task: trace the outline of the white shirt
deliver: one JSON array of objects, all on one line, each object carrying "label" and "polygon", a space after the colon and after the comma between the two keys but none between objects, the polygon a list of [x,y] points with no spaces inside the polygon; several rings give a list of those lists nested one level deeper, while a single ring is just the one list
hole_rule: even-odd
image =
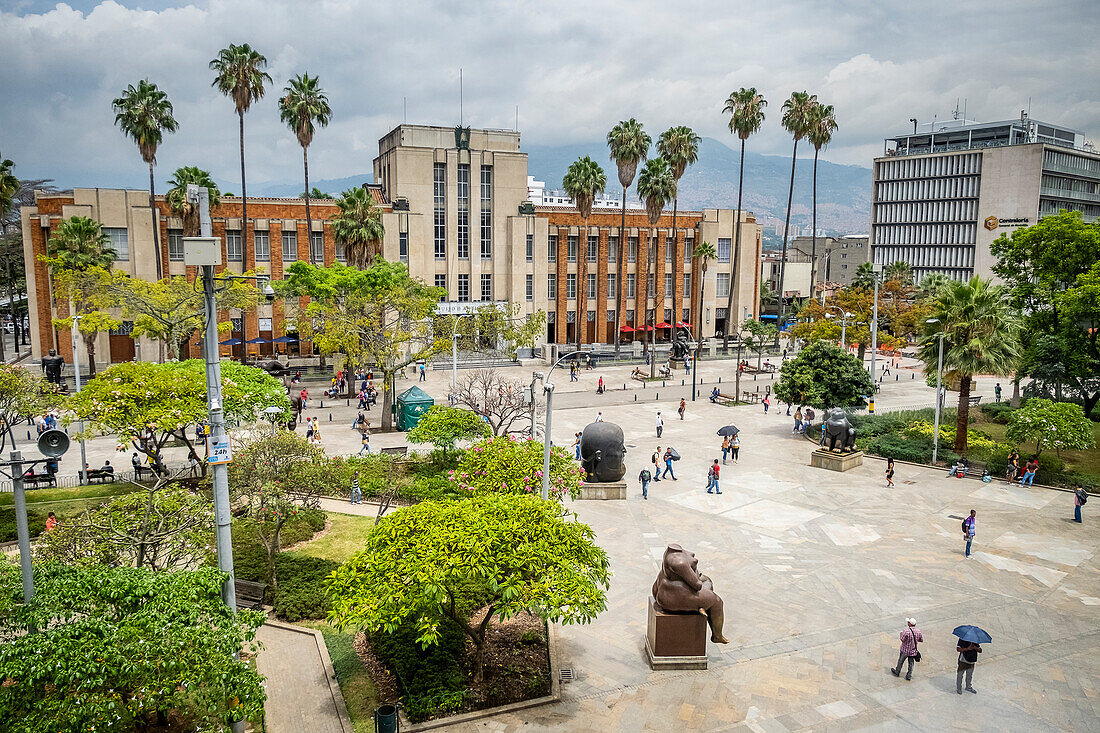
[{"label": "white shirt", "polygon": [[602,416],[602,413],[598,413],[597,418],[596,416],[595,422],[603,422],[604,420]]},{"label": "white shirt", "polygon": [[663,419],[659,413],[656,417],[656,426],[660,427],[663,426]]}]

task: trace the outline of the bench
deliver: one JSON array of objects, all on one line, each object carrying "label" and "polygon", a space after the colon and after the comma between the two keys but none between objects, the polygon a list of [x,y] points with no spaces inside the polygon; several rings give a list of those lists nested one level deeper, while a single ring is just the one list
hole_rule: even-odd
[{"label": "bench", "polygon": [[671,369],[666,369],[662,367],[658,373],[658,378],[667,379],[672,377],[672,373]]},{"label": "bench", "polygon": [[385,447],[381,449],[381,453],[390,455],[405,456],[407,455],[408,447],[407,445],[403,446]]},{"label": "bench", "polygon": [[132,464],[135,480],[141,480],[143,473],[148,473],[151,478],[156,476],[152,467],[138,464]]},{"label": "bench", "polygon": [[979,405],[981,398],[980,394],[976,396],[970,396],[968,399],[969,406],[973,407]]},{"label": "bench", "polygon": [[742,391],[742,400],[749,403],[754,404],[760,401],[760,396],[758,392]]},{"label": "bench", "polygon": [[43,483],[56,487],[56,474],[48,473],[40,473],[36,474],[24,474],[23,479],[24,487],[29,488],[34,488]]},{"label": "bench", "polygon": [[720,393],[715,397],[714,402],[718,404],[736,404],[737,401],[735,396],[722,393]]},{"label": "bench", "polygon": [[265,593],[268,586],[266,583],[235,579],[235,597],[238,608],[244,608],[256,610],[262,609]]},{"label": "bench", "polygon": [[637,369],[631,373],[631,379],[640,382],[644,382],[648,381],[648,377]]},{"label": "bench", "polygon": [[112,471],[105,471],[101,469],[90,469],[85,472],[88,483],[99,483],[116,482],[116,474]]}]

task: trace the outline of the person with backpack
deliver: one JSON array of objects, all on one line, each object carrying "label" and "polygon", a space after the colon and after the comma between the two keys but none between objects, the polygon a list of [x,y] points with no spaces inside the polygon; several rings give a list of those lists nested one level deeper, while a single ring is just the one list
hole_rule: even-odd
[{"label": "person with backpack", "polygon": [[661,447],[658,445],[651,457],[651,462],[654,467],[654,472],[653,481],[660,481],[660,467],[662,456]]},{"label": "person with backpack", "polygon": [[915,618],[906,618],[906,627],[899,635],[901,642],[897,666],[890,671],[895,677],[899,677],[903,663],[908,660],[906,680],[911,680],[914,663],[921,661],[921,655],[916,643],[924,641],[922,634],[916,626]]},{"label": "person with backpack", "polygon": [[970,516],[963,520],[962,525],[963,538],[965,545],[965,557],[969,558],[971,554],[971,547],[973,539],[976,533],[976,511],[972,509],[970,512]]},{"label": "person with backpack", "polygon": [[708,484],[707,493],[714,493],[721,494],[719,482],[720,470],[719,460],[715,459],[708,473]]},{"label": "person with backpack", "polygon": [[1087,501],[1087,492],[1079,484],[1075,484],[1074,489],[1075,502],[1074,517],[1074,521],[1078,523],[1082,523],[1081,508]]},{"label": "person with backpack", "polygon": [[663,459],[665,464],[665,470],[661,477],[663,479],[667,477],[670,473],[672,476],[672,480],[677,480],[674,474],[672,467],[673,462],[678,454],[674,454],[672,447],[668,447],[663,455]]},{"label": "person with backpack", "polygon": [[639,474],[639,479],[642,489],[642,495],[644,500],[648,500],[648,487],[652,479],[652,476],[648,469],[643,468]]}]

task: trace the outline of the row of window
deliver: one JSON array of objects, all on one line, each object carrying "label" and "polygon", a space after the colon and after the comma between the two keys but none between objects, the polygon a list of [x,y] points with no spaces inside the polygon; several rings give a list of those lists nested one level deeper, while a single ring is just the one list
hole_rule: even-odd
[{"label": "row of window", "polygon": [[874,244],[971,244],[976,243],[977,225],[972,223],[958,223],[956,224],[904,224],[896,226],[874,228]]},{"label": "row of window", "polygon": [[[594,263],[598,261],[599,245],[599,235],[589,235],[587,239],[586,256],[588,263]],[[578,235],[567,235],[567,245],[566,249],[568,262],[576,262],[578,254]],[[626,258],[628,262],[636,262],[638,258],[639,237],[628,237]],[[551,263],[557,262],[558,234],[550,234],[548,238],[547,261]],[[608,261],[613,263],[617,261],[619,240],[618,236],[608,236]],[[684,248],[684,263],[690,263],[693,250],[693,240],[686,240]],[[533,261],[533,237],[529,234],[527,238],[527,262]],[[673,248],[666,246],[664,256],[666,262],[671,263],[673,259]]]},{"label": "row of window", "polygon": [[1093,158],[1048,149],[1044,151],[1044,158],[1043,163],[1044,167],[1085,176],[1100,177],[1100,160]]},{"label": "row of window", "polygon": [[[456,254],[459,260],[468,260],[470,256],[470,164],[458,164],[456,195],[457,212],[456,231]],[[434,228],[433,245],[434,259],[446,260],[446,163],[435,163],[433,169],[433,224]],[[491,167],[481,166],[480,171],[480,256],[484,261],[492,258],[492,194],[493,176]]]},{"label": "row of window", "polygon": [[[470,274],[458,274],[457,279],[457,300],[461,302],[467,302],[471,300],[470,285]],[[480,279],[481,288],[480,301],[492,301],[492,274],[481,274]],[[435,287],[447,289],[447,274],[435,274],[434,279]],[[532,276],[527,276],[533,288]],[[440,300],[446,300],[446,294]]]},{"label": "row of window", "polygon": [[[624,311],[625,315],[624,323],[629,325],[634,323],[635,312],[632,308]],[[671,308],[665,308],[663,312],[663,318],[665,322],[671,323],[673,311]],[[571,310],[566,312],[566,323],[576,323],[576,312]],[[595,321],[596,313],[595,309],[586,311],[586,320],[590,323]],[[684,308],[681,313],[681,320],[685,322],[690,322],[690,309]],[[608,323],[613,323],[615,320],[615,310],[607,310],[605,315]],[[547,314],[547,322],[551,324],[556,322],[556,311],[549,311]],[[655,310],[648,310],[648,315],[652,318]]]},{"label": "row of window", "polygon": [[876,203],[874,209],[874,223],[935,222],[977,221],[977,199],[960,199],[962,200],[933,201],[898,203]]},{"label": "row of window", "polygon": [[[226,254],[229,261],[244,261],[241,230],[228,230],[226,234]],[[281,235],[282,257],[283,262],[292,262],[298,260],[298,237],[296,231],[283,231]],[[254,242],[255,260],[262,262],[270,261],[271,256],[269,231],[254,231],[253,236]],[[168,249],[170,261],[184,261],[183,231],[179,229],[168,229]],[[312,232],[310,238],[311,258],[315,261],[324,261],[324,241],[322,232]],[[121,232],[121,238],[117,234],[112,237],[112,244],[118,251],[117,241],[128,251],[126,243],[126,230],[103,228],[103,232]],[[343,245],[336,243],[336,259],[342,262],[346,260]],[[405,244],[402,253],[402,261],[407,261],[407,234],[401,234]]]},{"label": "row of window", "polygon": [[1100,194],[1100,182],[1043,174],[1041,181],[1041,187],[1045,189],[1087,194],[1093,195]]},{"label": "row of window", "polygon": [[974,268],[975,246],[937,246],[915,247],[880,247],[876,246],[874,252],[874,262],[879,263],[888,263],[903,261],[916,268],[970,269]]},{"label": "row of window", "polygon": [[[577,275],[569,272],[566,276],[566,299],[575,299],[577,290]],[[630,273],[626,275],[624,297],[629,299],[636,297],[636,274]],[[556,300],[558,296],[557,273],[548,273],[547,297],[552,300]],[[597,274],[588,272],[586,280],[587,290],[587,298],[592,299],[597,298]],[[607,291],[609,299],[613,299],[616,293],[617,277],[615,273],[606,274],[607,282]],[[671,273],[666,273],[664,280],[664,298],[671,298],[673,286],[673,277]],[[688,299],[692,296],[690,274],[683,274],[683,296]],[[649,280],[648,285],[648,297],[655,297],[655,280]],[[528,274],[528,280],[532,281],[532,276]],[[725,273],[728,281],[729,273]]]},{"label": "row of window", "polygon": [[967,177],[965,178],[950,178],[877,182],[875,188],[875,202],[909,201],[939,199],[977,198],[980,190],[979,177]]},{"label": "row of window", "polygon": [[896,180],[927,177],[936,177],[981,174],[981,153],[962,154],[883,161],[878,163],[877,180]]}]

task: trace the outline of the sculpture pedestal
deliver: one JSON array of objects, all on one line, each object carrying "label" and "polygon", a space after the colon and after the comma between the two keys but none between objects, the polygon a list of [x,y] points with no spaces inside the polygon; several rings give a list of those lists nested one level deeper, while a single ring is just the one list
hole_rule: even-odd
[{"label": "sculpture pedestal", "polygon": [[627,487],[625,482],[621,481],[619,482],[610,482],[588,483],[583,484],[580,489],[579,500],[626,500]]},{"label": "sculpture pedestal", "polygon": [[703,612],[687,613],[670,613],[659,609],[654,598],[649,595],[647,633],[645,643],[647,658],[653,670],[692,669],[707,669],[706,645],[709,634],[709,629],[706,616]]},{"label": "sculpture pedestal", "polygon": [[811,453],[811,466],[841,472],[847,471],[863,464],[864,453],[860,451],[842,454],[828,451],[819,448]]}]

